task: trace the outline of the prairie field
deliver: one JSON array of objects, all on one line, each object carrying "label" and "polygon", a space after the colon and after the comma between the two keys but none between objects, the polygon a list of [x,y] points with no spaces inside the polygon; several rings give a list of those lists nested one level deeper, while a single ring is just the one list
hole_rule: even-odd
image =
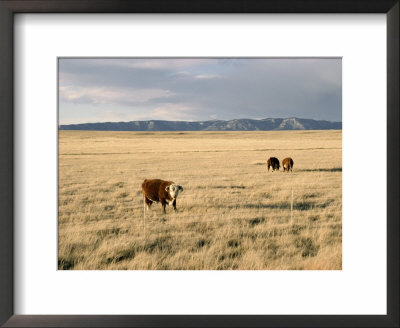
[{"label": "prairie field", "polygon": [[[183,132],[133,132],[59,131],[59,168],[58,267],[62,270],[262,270],[342,270],[342,132],[335,130],[321,131]],[[164,215],[160,203],[154,203],[150,210],[144,210],[141,186],[143,180],[152,178],[171,180],[183,186],[184,190],[177,199],[177,213],[169,205]],[[290,156],[294,161],[293,173],[283,171],[267,172],[266,162],[271,155],[281,160]]]}]

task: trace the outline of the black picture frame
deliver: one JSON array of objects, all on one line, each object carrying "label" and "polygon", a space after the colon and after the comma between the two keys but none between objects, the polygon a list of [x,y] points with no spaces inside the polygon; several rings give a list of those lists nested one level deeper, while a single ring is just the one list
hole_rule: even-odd
[{"label": "black picture frame", "polygon": [[[194,327],[202,326],[253,327],[399,327],[399,148],[399,7],[399,0],[236,0],[101,0],[78,1],[70,0],[26,0],[0,0],[0,196],[0,324],[6,327],[140,327],[161,326]],[[199,315],[119,315],[115,316],[107,315],[14,315],[13,296],[14,273],[13,268],[13,192],[14,163],[13,158],[14,123],[13,115],[13,19],[15,13],[385,13],[387,17],[387,248],[387,315],[266,315],[238,316],[220,315],[205,316]]]}]

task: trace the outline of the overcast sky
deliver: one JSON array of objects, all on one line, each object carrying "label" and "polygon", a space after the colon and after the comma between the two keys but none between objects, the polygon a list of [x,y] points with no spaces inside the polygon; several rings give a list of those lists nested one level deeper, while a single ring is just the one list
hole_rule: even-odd
[{"label": "overcast sky", "polygon": [[59,124],[65,124],[109,121],[113,122],[139,120],[180,120],[197,121],[201,120],[249,118],[255,119],[296,117],[336,121],[342,121],[342,74],[341,59],[150,59],[69,59],[59,59]]}]

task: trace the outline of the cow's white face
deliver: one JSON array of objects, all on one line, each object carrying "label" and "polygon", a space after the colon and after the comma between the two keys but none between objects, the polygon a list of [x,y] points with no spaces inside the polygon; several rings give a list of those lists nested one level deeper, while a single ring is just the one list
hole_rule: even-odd
[{"label": "cow's white face", "polygon": [[172,184],[168,186],[167,186],[165,190],[170,193],[171,198],[175,199],[176,198],[178,197],[179,192],[183,192],[183,187],[177,184]]}]

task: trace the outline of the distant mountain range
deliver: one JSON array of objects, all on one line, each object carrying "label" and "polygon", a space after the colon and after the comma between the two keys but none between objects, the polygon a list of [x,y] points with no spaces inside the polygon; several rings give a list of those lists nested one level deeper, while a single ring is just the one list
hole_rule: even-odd
[{"label": "distant mountain range", "polygon": [[329,121],[295,118],[267,118],[258,120],[252,119],[215,120],[205,121],[175,121],[157,120],[141,121],[119,122],[86,123],[80,124],[60,125],[59,130],[86,130],[109,131],[248,131],[293,130],[319,130],[342,129],[342,123]]}]

